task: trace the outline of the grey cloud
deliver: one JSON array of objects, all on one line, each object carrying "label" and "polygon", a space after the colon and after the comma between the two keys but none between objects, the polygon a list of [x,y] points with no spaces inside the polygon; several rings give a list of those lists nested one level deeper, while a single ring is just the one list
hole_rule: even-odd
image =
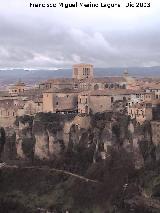
[{"label": "grey cloud", "polygon": [[101,30],[96,27],[91,29],[84,27],[67,26],[67,24],[60,23],[54,19],[52,22],[37,18],[18,20],[15,16],[15,19],[10,19],[2,16],[0,19],[0,67],[70,67],[73,63],[86,62],[93,63],[94,65],[99,67],[124,66],[133,66],[156,65],[160,65],[159,59],[160,57],[160,30],[155,27],[146,27],[142,29],[137,28],[133,28],[133,30],[107,30],[107,26],[104,26]]}]

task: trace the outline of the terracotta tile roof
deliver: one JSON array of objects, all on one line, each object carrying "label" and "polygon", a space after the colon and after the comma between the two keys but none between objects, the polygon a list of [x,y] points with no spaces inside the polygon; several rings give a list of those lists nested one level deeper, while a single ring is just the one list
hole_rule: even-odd
[{"label": "terracotta tile roof", "polygon": [[155,85],[151,85],[150,84],[149,89],[156,89],[160,90],[160,84],[153,84]]},{"label": "terracotta tile roof", "polygon": [[133,94],[146,93],[142,90],[137,90],[139,91],[134,90],[120,89],[105,89],[103,90],[95,90],[90,92],[89,94],[93,96],[96,95],[107,95],[105,96],[110,95],[108,96],[113,95],[129,95]]},{"label": "terracotta tile roof", "polygon": [[115,83],[126,82],[126,80],[122,77],[118,77],[114,76],[116,77],[108,77],[98,78],[94,78],[92,81],[96,83],[96,82],[99,83],[97,82],[102,83],[100,82],[105,83]]},{"label": "terracotta tile roof", "polygon": [[56,79],[49,79],[46,81],[39,83],[42,84],[50,83],[53,84],[72,84],[74,81],[74,79],[70,78],[56,78],[58,79],[54,78]]},{"label": "terracotta tile roof", "polygon": [[43,92],[44,93],[78,93],[82,91],[80,90],[76,90],[67,88],[63,89],[52,88]]}]

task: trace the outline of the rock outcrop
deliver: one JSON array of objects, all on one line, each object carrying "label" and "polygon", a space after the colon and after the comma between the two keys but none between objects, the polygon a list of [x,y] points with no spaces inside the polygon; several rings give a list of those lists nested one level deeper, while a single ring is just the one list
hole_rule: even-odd
[{"label": "rock outcrop", "polygon": [[40,113],[33,117],[26,116],[17,118],[14,129],[5,129],[7,135],[6,140],[5,150],[9,150],[7,152],[6,157],[11,159],[15,157],[22,159],[29,159],[52,160],[61,158],[63,154],[69,151],[76,153],[77,149],[83,151],[89,152],[93,155],[89,157],[94,161],[105,160],[111,148],[119,149],[122,147],[133,156],[136,168],[139,168],[143,166],[145,161],[151,161],[154,157],[154,147],[152,143],[152,136],[150,124],[147,122],[141,126],[124,114],[117,112],[108,112],[104,113],[98,113],[94,115],[87,116],[71,115],[64,115],[48,113],[49,114]]}]

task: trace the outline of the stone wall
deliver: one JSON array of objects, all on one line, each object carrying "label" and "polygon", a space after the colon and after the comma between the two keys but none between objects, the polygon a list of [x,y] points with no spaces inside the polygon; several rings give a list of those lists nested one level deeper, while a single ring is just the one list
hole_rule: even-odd
[{"label": "stone wall", "polygon": [[89,107],[93,113],[99,112],[103,112],[109,110],[111,110],[111,104],[112,106],[111,97],[109,96],[90,96],[89,99]]},{"label": "stone wall", "polygon": [[78,94],[76,93],[57,93],[47,92],[43,94],[43,112],[52,112],[72,110],[77,110],[78,108]]}]

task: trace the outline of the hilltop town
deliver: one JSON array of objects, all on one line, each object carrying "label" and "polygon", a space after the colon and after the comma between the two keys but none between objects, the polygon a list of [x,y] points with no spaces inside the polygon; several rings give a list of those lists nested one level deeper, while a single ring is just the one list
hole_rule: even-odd
[{"label": "hilltop town", "polygon": [[0,163],[1,178],[0,187],[2,191],[0,195],[0,207],[4,213],[6,208],[14,208],[9,202],[17,203],[21,206],[14,207],[21,212],[66,212],[87,212],[89,208],[91,213],[104,212],[118,212],[116,208],[121,213],[138,212],[142,213],[159,212],[160,207],[159,194],[159,171],[160,153],[159,149],[160,139],[159,135],[160,127],[160,83],[158,79],[144,78],[137,78],[130,76],[128,70],[124,70],[122,76],[98,78],[94,76],[94,69],[92,64],[74,64],[72,78],[65,78],[49,79],[40,83],[36,86],[29,86],[20,80],[13,85],[9,85],[6,90],[0,91],[0,160],[4,163]]},{"label": "hilltop town", "polygon": [[[72,78],[65,78],[49,79],[40,83],[36,86],[29,86],[20,80],[13,85],[9,85],[7,89],[3,91],[0,91],[0,125],[1,127],[14,129],[16,120],[20,117],[27,116],[34,118],[40,113],[44,114],[51,113],[57,115],[67,115],[77,117],[73,123],[77,125],[81,128],[87,129],[89,126],[91,115],[117,112],[129,117],[131,121],[135,122],[141,126],[147,121],[150,122],[152,134],[152,142],[157,146],[160,142],[159,134],[160,128],[160,83],[158,79],[144,78],[137,78],[130,76],[128,70],[124,70],[122,76],[94,78],[94,69],[92,64],[75,64],[72,68]],[[41,158],[48,158],[48,152],[42,154],[38,148],[37,155]],[[64,136],[62,140],[67,140],[68,144],[69,139]],[[22,154],[17,151],[18,155],[22,157]],[[64,130],[68,133],[69,130]],[[40,143],[35,143],[39,146]]]},{"label": "hilltop town", "polygon": [[160,109],[160,81],[145,78],[137,79],[129,75],[127,70],[124,71],[123,76],[115,77],[107,77],[95,78],[93,65],[89,64],[77,64],[73,65],[72,78],[63,78],[51,79],[41,82],[35,87],[30,87],[20,80],[13,85],[9,86],[5,91],[0,91],[0,123],[4,126],[10,126],[14,123],[16,116],[29,115],[34,115],[40,112],[49,112],[66,114],[69,113],[74,113],[86,115],[99,112],[112,111],[115,103],[121,103],[125,104],[128,115],[137,120],[137,122],[142,123],[146,120],[159,120],[158,113],[157,113]]}]

